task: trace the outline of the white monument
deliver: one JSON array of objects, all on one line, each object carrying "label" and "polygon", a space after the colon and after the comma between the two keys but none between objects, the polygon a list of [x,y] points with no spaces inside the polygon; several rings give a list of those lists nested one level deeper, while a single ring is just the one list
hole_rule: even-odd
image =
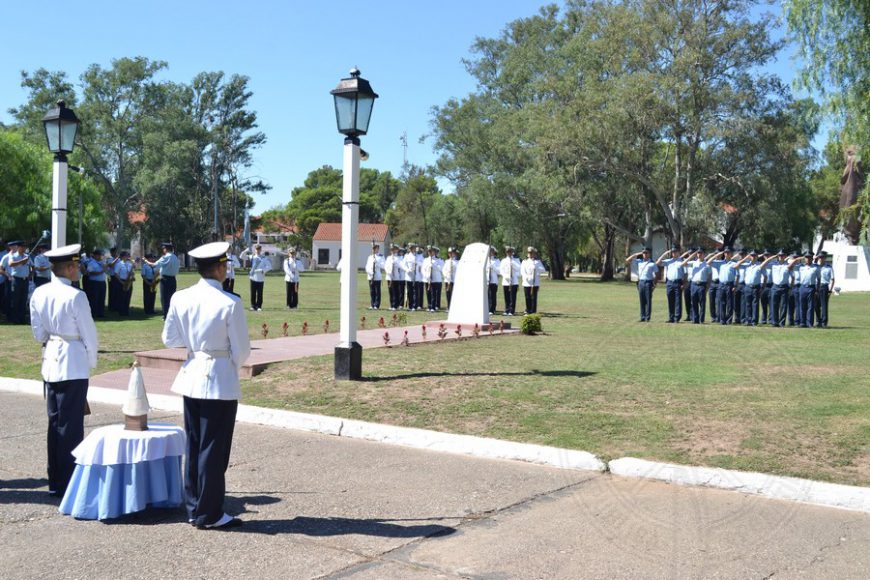
[{"label": "white monument", "polygon": [[466,324],[470,325],[477,324],[482,327],[489,323],[488,286],[486,267],[489,254],[489,245],[482,243],[474,243],[466,246],[463,252],[456,271],[451,304],[448,316],[448,323]]},{"label": "white monument", "polygon": [[834,271],[835,287],[841,292],[870,291],[870,247],[850,244],[843,234],[836,234],[833,240],[826,240],[823,245],[823,250],[830,255],[830,263]]}]

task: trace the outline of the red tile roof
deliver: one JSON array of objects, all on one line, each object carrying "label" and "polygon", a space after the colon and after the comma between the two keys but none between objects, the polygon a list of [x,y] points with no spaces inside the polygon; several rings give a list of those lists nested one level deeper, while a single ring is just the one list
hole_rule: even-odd
[{"label": "red tile roof", "polygon": [[[384,242],[388,234],[388,226],[385,224],[370,224],[360,223],[358,226],[358,241],[361,242],[373,240],[379,242]],[[342,223],[320,223],[313,237],[314,241],[341,241],[342,234]]]}]

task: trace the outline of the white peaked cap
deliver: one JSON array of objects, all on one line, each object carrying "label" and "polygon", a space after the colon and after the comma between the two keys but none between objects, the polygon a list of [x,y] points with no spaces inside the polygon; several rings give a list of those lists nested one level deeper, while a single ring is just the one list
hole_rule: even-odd
[{"label": "white peaked cap", "polygon": [[124,415],[133,417],[146,415],[150,410],[141,370],[137,362],[132,369],[128,386],[128,396],[126,404],[121,408]]},{"label": "white peaked cap", "polygon": [[188,254],[199,262],[208,261],[218,261],[225,260],[227,252],[229,251],[230,245],[228,242],[222,241],[224,242],[213,242],[202,245],[189,251]]}]

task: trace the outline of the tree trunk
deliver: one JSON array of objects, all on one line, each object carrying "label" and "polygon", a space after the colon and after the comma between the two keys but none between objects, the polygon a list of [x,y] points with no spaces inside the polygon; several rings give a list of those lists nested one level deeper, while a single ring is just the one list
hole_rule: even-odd
[{"label": "tree trunk", "polygon": [[606,223],[604,226],[604,233],[602,265],[602,269],[600,279],[603,282],[614,280],[614,250],[616,235],[616,229]]}]

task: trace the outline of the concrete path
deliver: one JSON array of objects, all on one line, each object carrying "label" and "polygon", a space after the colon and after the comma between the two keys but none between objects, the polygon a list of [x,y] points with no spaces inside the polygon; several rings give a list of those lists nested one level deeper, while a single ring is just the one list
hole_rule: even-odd
[{"label": "concrete path", "polygon": [[[0,392],[0,578],[353,578],[357,579],[712,578],[804,578],[861,579],[870,577],[870,515],[718,491],[505,461],[485,460],[238,423],[228,478],[228,510],[246,521],[241,529],[224,532],[194,530],[180,510],[151,510],[112,522],[77,521],[57,513],[57,502],[45,494],[44,451],[45,411],[40,397]],[[121,421],[115,406],[94,405],[88,428]],[[179,416],[164,413],[151,421],[178,422]]]},{"label": "concrete path", "polygon": [[[250,377],[260,373],[271,364],[313,356],[332,354],[340,339],[336,332],[324,333],[319,328],[316,335],[282,337],[280,327],[269,328],[270,335],[278,337],[251,341],[252,352],[239,374],[243,377]],[[357,331],[357,341],[366,349],[387,347],[402,348],[406,331],[409,345],[416,345],[461,339],[472,340],[473,325],[461,325],[461,336],[456,333],[457,325],[443,321],[426,322],[426,334],[424,338],[422,325],[377,328],[378,320],[377,314],[371,314],[368,323],[369,328]],[[149,393],[170,394],[170,388],[177,372],[187,355],[185,349],[176,348],[137,352],[135,356],[142,366],[146,388]],[[90,384],[98,387],[126,389],[129,381],[130,369],[122,369],[91,377]],[[500,328],[496,320],[491,334],[486,328],[479,332],[479,338],[486,338],[516,334],[520,331],[505,322],[506,328]],[[439,340],[438,331],[442,322],[448,334]],[[385,343],[384,333],[389,333],[390,343]],[[389,325],[389,316],[384,315],[385,321]],[[331,330],[338,330],[336,324]]]}]

